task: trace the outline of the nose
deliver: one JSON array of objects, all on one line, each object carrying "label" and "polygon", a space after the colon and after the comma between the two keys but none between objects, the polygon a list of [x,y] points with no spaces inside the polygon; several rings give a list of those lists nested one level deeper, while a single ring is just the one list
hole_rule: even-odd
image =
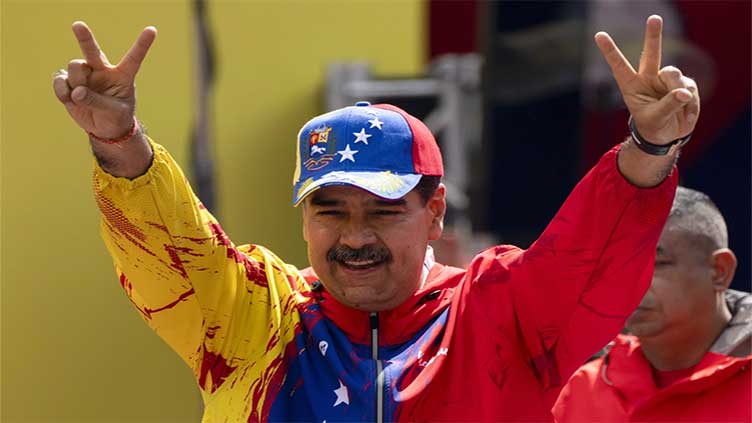
[{"label": "nose", "polygon": [[652,285],[651,285],[642,298],[638,306],[640,307],[647,308],[651,308],[655,307],[656,303],[656,300],[655,295],[652,289]]},{"label": "nose", "polygon": [[340,243],[354,249],[359,249],[367,245],[374,244],[377,239],[376,235],[372,227],[370,227],[364,219],[357,217],[351,217],[343,226],[340,236]]}]

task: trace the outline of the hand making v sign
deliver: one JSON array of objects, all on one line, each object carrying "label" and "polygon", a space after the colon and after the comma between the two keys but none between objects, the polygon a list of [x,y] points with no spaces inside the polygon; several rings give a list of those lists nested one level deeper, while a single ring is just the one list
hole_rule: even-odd
[{"label": "hand making v sign", "polygon": [[[634,126],[641,139],[657,146],[666,146],[691,134],[696,124],[700,110],[700,99],[696,83],[690,78],[684,76],[680,70],[672,66],[661,67],[662,33],[662,20],[660,16],[653,15],[647,19],[643,50],[637,72],[631,65],[607,33],[599,31],[595,36],[595,41],[609,65],[632,117]],[[673,149],[664,156],[651,156],[640,151],[630,144],[626,142],[619,158],[619,166],[624,176],[634,184],[641,187],[653,186],[661,182],[674,163],[677,149]]]},{"label": "hand making v sign", "polygon": [[[157,34],[156,27],[146,27],[118,64],[112,66],[100,48],[90,28],[83,22],[78,21],[73,23],[72,28],[80,46],[84,59],[73,60],[68,63],[67,71],[62,69],[56,72],[53,82],[54,91],[58,99],[63,103],[73,120],[91,136],[94,152],[103,168],[116,176],[135,177],[143,173],[151,161],[151,152],[148,143],[140,133],[135,116],[135,77],[145,57]],[[134,142],[122,143],[132,138],[139,138]]]}]

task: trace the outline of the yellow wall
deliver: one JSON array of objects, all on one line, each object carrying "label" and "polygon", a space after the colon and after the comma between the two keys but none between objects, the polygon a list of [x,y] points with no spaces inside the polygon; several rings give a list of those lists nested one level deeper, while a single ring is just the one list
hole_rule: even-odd
[{"label": "yellow wall", "polygon": [[[160,32],[138,78],[138,113],[156,139],[169,148],[180,162],[187,165],[187,139],[192,110],[191,14],[187,1],[128,2],[124,1],[36,1],[2,0],[0,95],[0,162],[2,238],[0,245],[0,299],[2,339],[1,421],[6,422],[72,422],[199,421],[200,399],[191,374],[172,351],[147,329],[121,292],[98,234],[97,214],[90,190],[91,159],[85,138],[52,95],[51,74],[80,54],[69,27],[76,18],[88,21],[112,61],[122,56],[142,27],[153,23]],[[324,64],[334,59],[366,59],[373,63],[377,72],[408,74],[420,71],[424,54],[425,7],[422,1],[217,1],[209,4],[220,64],[215,102],[216,147],[221,221],[235,241],[265,244],[297,266],[306,263],[297,210],[290,208],[294,139],[300,124],[320,111]]]}]

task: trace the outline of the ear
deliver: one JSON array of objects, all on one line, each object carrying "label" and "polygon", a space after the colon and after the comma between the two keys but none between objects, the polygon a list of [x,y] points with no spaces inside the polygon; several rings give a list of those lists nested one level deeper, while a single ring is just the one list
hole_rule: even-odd
[{"label": "ear", "polygon": [[727,248],[722,248],[713,252],[710,257],[712,272],[714,290],[719,291],[725,291],[730,285],[733,279],[737,265],[737,260],[733,252]]},{"label": "ear", "polygon": [[431,198],[427,201],[426,206],[429,211],[431,219],[429,230],[428,239],[432,241],[440,238],[443,231],[443,221],[446,211],[446,187],[442,182],[437,188]]}]

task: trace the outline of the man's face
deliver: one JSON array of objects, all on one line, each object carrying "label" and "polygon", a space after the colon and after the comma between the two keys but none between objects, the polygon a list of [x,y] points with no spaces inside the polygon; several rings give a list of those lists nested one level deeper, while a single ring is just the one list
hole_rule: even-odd
[{"label": "man's face", "polygon": [[637,309],[626,322],[627,329],[633,334],[641,338],[667,335],[673,339],[691,336],[699,319],[711,319],[715,309],[715,292],[713,282],[713,273],[712,258],[700,240],[688,234],[677,225],[672,224],[672,218],[663,230],[657,246],[654,275],[649,289]]},{"label": "man's face", "polygon": [[306,199],[303,209],[304,238],[307,242],[309,261],[325,287],[339,302],[352,307],[368,311],[380,311],[395,308],[411,296],[420,285],[422,269],[428,241],[438,239],[441,234],[443,214],[445,210],[444,188],[442,184],[427,204],[423,206],[419,193],[412,191],[399,200],[384,200],[365,191],[351,186],[333,186],[321,188]]}]

